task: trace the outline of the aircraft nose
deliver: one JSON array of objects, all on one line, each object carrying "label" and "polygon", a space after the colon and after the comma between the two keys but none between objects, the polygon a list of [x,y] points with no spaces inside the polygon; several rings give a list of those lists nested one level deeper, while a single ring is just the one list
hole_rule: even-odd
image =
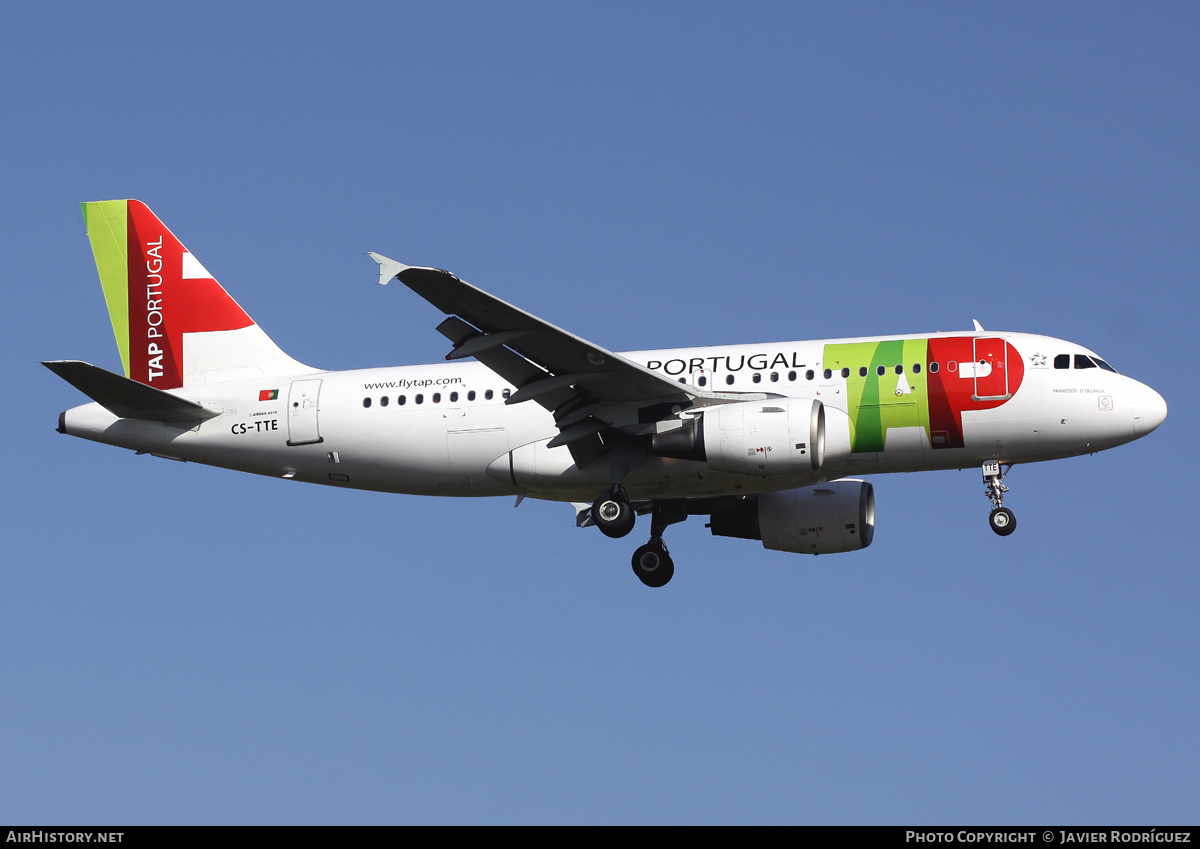
[{"label": "aircraft nose", "polygon": [[1165,420],[1167,413],[1167,404],[1160,394],[1148,386],[1139,383],[1135,391],[1132,404],[1134,429],[1137,436],[1143,436],[1154,430]]}]

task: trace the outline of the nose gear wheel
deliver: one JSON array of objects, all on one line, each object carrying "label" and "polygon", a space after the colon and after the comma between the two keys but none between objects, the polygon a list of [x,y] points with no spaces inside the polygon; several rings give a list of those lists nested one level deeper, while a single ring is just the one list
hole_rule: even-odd
[{"label": "nose gear wheel", "polygon": [[1007,464],[1007,468],[1002,470],[1001,464],[994,461],[983,465],[983,477],[985,485],[985,494],[994,507],[989,515],[989,526],[997,535],[1006,536],[1014,532],[1016,527],[1016,521],[1015,516],[1011,510],[1003,506],[1003,495],[1010,490],[1003,482],[1007,474],[1012,468],[1012,463]]}]

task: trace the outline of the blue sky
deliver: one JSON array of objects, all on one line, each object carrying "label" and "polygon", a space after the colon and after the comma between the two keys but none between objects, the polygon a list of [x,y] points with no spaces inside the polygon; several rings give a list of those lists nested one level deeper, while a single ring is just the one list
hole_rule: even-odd
[{"label": "blue sky", "polygon": [[[1192,823],[1200,813],[1200,633],[1192,503],[1194,476],[1196,270],[1200,267],[1200,11],[1191,4],[576,4],[572,3],[67,5],[9,8],[0,40],[4,98],[4,359],[9,377],[0,640],[0,820],[42,823]],[[1045,333],[1079,342],[1165,395],[1171,416],[1150,438],[1099,455],[1015,469],[1009,479],[1018,532],[995,538],[977,470],[875,478],[878,530],[869,550],[813,559],[710,536],[697,518],[669,532],[677,576],[665,591],[646,591],[629,572],[630,542],[575,528],[567,505],[432,499],[336,491],[153,459],[55,434],[57,412],[84,400],[37,361],[71,357],[120,368],[77,203],[125,196],[145,200],[288,353],[326,369],[436,361],[445,353],[436,311],[402,287],[377,288],[367,249],[454,273],[610,349],[969,329],[973,317],[990,329]]]}]

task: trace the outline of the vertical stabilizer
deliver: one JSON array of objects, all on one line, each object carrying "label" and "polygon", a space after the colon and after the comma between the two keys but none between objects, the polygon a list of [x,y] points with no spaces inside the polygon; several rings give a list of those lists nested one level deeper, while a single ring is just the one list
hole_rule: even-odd
[{"label": "vertical stabilizer", "polygon": [[81,203],[81,205],[126,376],[160,390],[257,377],[277,377],[314,372],[282,352],[145,204],[132,199]]}]

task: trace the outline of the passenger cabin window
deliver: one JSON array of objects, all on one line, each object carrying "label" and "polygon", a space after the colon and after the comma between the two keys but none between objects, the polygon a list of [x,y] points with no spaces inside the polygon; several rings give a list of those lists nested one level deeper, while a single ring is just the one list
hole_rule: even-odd
[{"label": "passenger cabin window", "polygon": [[734,381],[734,375],[730,374],[726,376],[726,385],[733,385]]},{"label": "passenger cabin window", "polygon": [[912,367],[912,372],[915,374],[919,374],[921,370],[921,365],[915,362]]},{"label": "passenger cabin window", "polygon": [[380,399],[380,407],[384,407],[388,406],[389,400],[389,396],[382,396]]},{"label": "passenger cabin window", "polygon": [[415,404],[422,404],[424,399],[423,394],[417,394],[415,397]]},{"label": "passenger cabin window", "polygon": [[449,399],[452,403],[458,401],[459,396],[457,392],[452,392]]},{"label": "passenger cabin window", "polygon": [[899,364],[897,365],[896,365],[894,370],[897,375],[899,375],[903,374],[903,366]]},{"label": "passenger cabin window", "polygon": [[1054,357],[1054,369],[1070,369],[1070,355],[1066,354],[1061,354]]},{"label": "passenger cabin window", "polygon": [[398,405],[402,406],[406,404],[406,396],[400,395],[397,400]]},{"label": "passenger cabin window", "polygon": [[372,399],[369,397],[365,397],[363,400],[363,408],[369,408],[372,403]]},{"label": "passenger cabin window", "polygon": [[797,380],[797,373],[794,371],[789,371],[788,376],[788,381],[793,382]]},{"label": "passenger cabin window", "polygon": [[940,367],[938,362],[934,361],[929,364],[929,371],[932,373],[938,373]]},{"label": "passenger cabin window", "polygon": [[485,391],[485,400],[492,400],[494,396],[493,390],[489,389]]},{"label": "passenger cabin window", "polygon": [[441,393],[434,393],[431,399],[433,403],[440,403],[441,399]]},{"label": "passenger cabin window", "polygon": [[842,378],[848,378],[850,375],[850,368],[843,368],[841,371]]},{"label": "passenger cabin window", "polygon": [[707,382],[707,378],[704,376],[700,376],[698,380],[698,386],[702,387],[706,386]]},{"label": "passenger cabin window", "polygon": [[1081,369],[1096,368],[1096,364],[1086,355],[1076,354],[1074,357],[1074,369]]},{"label": "passenger cabin window", "polygon": [[815,376],[814,371],[810,369],[811,370],[807,370],[805,374],[806,380],[813,380]]},{"label": "passenger cabin window", "polygon": [[770,372],[770,382],[778,382],[779,376],[777,372]]},{"label": "passenger cabin window", "polygon": [[827,368],[823,372],[823,377],[827,380],[832,377],[832,370]]},{"label": "passenger cabin window", "polygon": [[475,401],[476,397],[476,393],[473,389],[468,392],[467,401]]},{"label": "passenger cabin window", "polygon": [[883,376],[886,372],[886,367],[880,364],[877,368],[877,376]]},{"label": "passenger cabin window", "polygon": [[756,372],[753,375],[752,379],[755,384],[760,383],[762,378],[761,374]]},{"label": "passenger cabin window", "polygon": [[507,400],[511,394],[511,390],[506,388],[506,389],[502,390],[502,397]]},{"label": "passenger cabin window", "polygon": [[865,367],[859,367],[859,377],[866,377],[869,370]]}]

